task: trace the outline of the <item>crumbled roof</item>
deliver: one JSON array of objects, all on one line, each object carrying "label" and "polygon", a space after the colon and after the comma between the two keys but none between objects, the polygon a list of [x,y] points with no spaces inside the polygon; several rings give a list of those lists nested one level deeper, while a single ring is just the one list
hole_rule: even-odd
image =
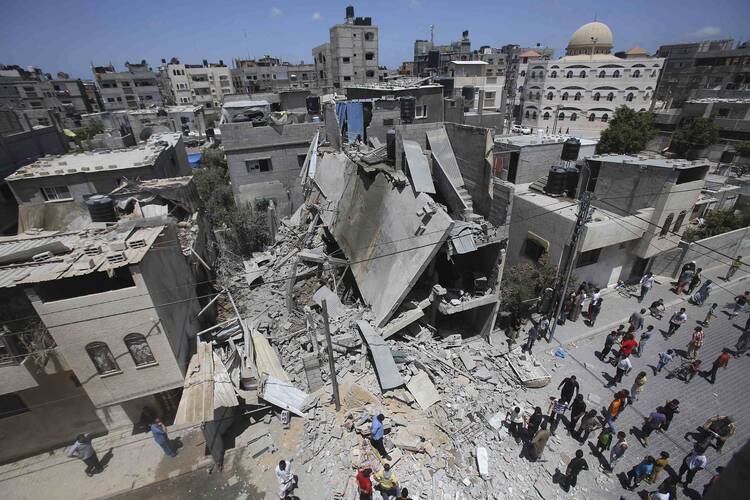
[{"label": "crumbled roof", "polygon": [[750,97],[738,97],[734,98],[708,98],[690,99],[685,102],[690,103],[697,103],[702,104],[715,103],[738,104],[746,104],[750,103]]},{"label": "crumbled roof", "polygon": [[[32,237],[25,236],[0,238],[0,260],[5,263],[0,268],[0,288],[12,288],[19,285],[43,282],[104,271],[140,262],[151,247],[165,226],[139,227],[119,224],[108,228],[95,228],[73,233],[58,233],[51,235],[47,231],[44,236]],[[48,251],[53,255],[35,259],[34,255],[43,254]]]},{"label": "crumbled roof", "polygon": [[637,155],[606,154],[593,156],[587,159],[592,160],[626,164],[630,165],[647,166],[675,169],[681,169],[690,168],[698,166],[710,166],[709,160],[705,158],[693,160],[679,159],[670,159],[656,153],[646,152],[642,152]]}]

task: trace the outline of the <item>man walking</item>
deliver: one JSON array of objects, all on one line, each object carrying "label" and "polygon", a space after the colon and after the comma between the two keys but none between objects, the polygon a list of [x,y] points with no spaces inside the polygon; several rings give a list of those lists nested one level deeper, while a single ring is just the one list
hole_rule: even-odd
[{"label": "man walking", "polygon": [[706,314],[701,326],[708,327],[712,319],[717,317],[716,310],[717,312],[718,307],[718,303],[713,303],[710,307]]},{"label": "man walking", "polygon": [[535,461],[541,458],[547,442],[550,436],[550,432],[547,428],[547,422],[543,421],[540,426],[540,429],[536,432],[531,441],[529,447],[529,454],[531,461]]},{"label": "man walking", "polygon": [[616,340],[617,336],[617,332],[613,330],[606,336],[604,346],[599,356],[602,361],[604,361],[610,352]]},{"label": "man walking", "polygon": [[665,352],[660,352],[658,355],[658,362],[656,368],[656,373],[660,373],[663,368],[673,360],[674,350],[670,349]]},{"label": "man walking", "polygon": [[666,401],[665,405],[661,408],[666,418],[666,420],[662,427],[662,431],[667,431],[673,420],[676,414],[680,413],[679,407],[680,401],[676,399],[671,399],[673,400]]},{"label": "man walking", "polygon": [[642,308],[639,312],[632,313],[629,319],[629,323],[632,329],[632,333],[636,333],[643,328],[644,320],[643,314],[647,313],[646,312],[646,308]]},{"label": "man walking", "polygon": [[564,481],[566,490],[575,487],[577,483],[577,478],[580,472],[584,470],[589,470],[589,467],[584,458],[584,452],[579,448],[575,453],[575,457],[571,459],[567,466]]},{"label": "man walking", "polygon": [[620,431],[617,435],[618,440],[612,448],[610,454],[608,468],[610,472],[614,470],[615,465],[624,455],[629,446],[626,440],[626,436],[625,432]]},{"label": "man walking", "polygon": [[641,442],[644,447],[648,446],[648,439],[653,431],[661,431],[662,426],[664,425],[667,419],[665,417],[663,408],[659,407],[646,418],[641,428]]},{"label": "man walking", "polygon": [[374,418],[372,420],[370,441],[373,446],[383,458],[390,460],[390,457],[385,448],[383,443],[384,431],[383,422],[385,418],[383,414],[379,414]]},{"label": "man walking", "polygon": [[601,310],[603,300],[600,293],[597,288],[597,293],[593,294],[595,298],[592,298],[591,303],[589,307],[589,326],[592,327],[594,326],[597,318]]},{"label": "man walking", "polygon": [[734,298],[734,304],[732,310],[730,314],[730,318],[736,317],[740,310],[742,310],[747,304],[750,297],[750,291],[745,291],[743,295],[739,295]]},{"label": "man walking", "polygon": [[641,480],[648,477],[652,474],[655,460],[651,455],[645,457],[642,461],[631,469],[627,474],[627,488],[631,490],[637,488]]},{"label": "man walking", "polygon": [[716,376],[717,372],[720,367],[727,368],[730,357],[729,350],[725,348],[722,350],[722,354],[718,357],[716,359],[713,363],[711,370],[707,372],[703,372],[703,374],[708,381],[712,384],[715,384]]},{"label": "man walking", "polygon": [[[746,328],[740,336],[737,341],[735,345],[735,350],[734,357],[737,358],[743,355],[750,347],[750,329]],[[750,316],[749,319],[750,322]]]},{"label": "man walking", "polygon": [[698,353],[700,349],[704,343],[704,332],[701,326],[696,326],[692,337],[687,347],[687,354],[688,358],[692,359],[696,359]]},{"label": "man walking", "polygon": [[743,264],[741,256],[737,256],[731,263],[729,268],[725,277],[725,281],[729,281],[741,266]]},{"label": "man walking", "polygon": [[685,323],[688,319],[685,308],[681,308],[680,310],[672,315],[669,321],[669,326],[667,334],[667,337],[671,337],[683,323]]},{"label": "man walking", "polygon": [[566,401],[561,398],[551,398],[549,419],[550,423],[550,432],[554,435],[557,427],[564,414],[567,410],[569,405],[567,401]]},{"label": "man walking", "polygon": [[174,450],[169,439],[166,427],[160,419],[156,418],[154,422],[152,423],[150,428],[155,442],[161,447],[166,455],[174,458],[177,454]]},{"label": "man walking", "polygon": [[[678,477],[681,483],[687,487],[693,480],[697,472],[706,468],[707,463],[707,459],[704,453],[696,448],[692,452],[685,457],[679,470]],[[683,481],[682,477],[686,474],[686,479]]]},{"label": "man walking", "polygon": [[679,295],[686,291],[683,289],[689,284],[695,275],[695,270],[687,269],[681,273],[678,279],[677,288],[676,286],[675,292]]},{"label": "man walking", "polygon": [[92,477],[96,473],[100,472],[103,470],[98,457],[92,445],[92,439],[89,434],[79,434],[76,439],[75,443],[70,447],[67,453],[67,456],[73,458],[78,458],[86,464],[85,472],[87,476]]},{"label": "man walking", "polygon": [[536,324],[532,324],[532,325],[528,333],[527,341],[523,347],[521,352],[526,351],[531,353],[533,345],[539,337],[539,330]]},{"label": "man walking", "polygon": [[638,298],[639,304],[643,300],[652,287],[654,282],[653,276],[651,272],[646,272],[640,281],[640,294]]},{"label": "man walking", "polygon": [[716,415],[716,416],[709,418],[702,426],[708,435],[707,441],[707,445],[709,445],[712,438],[716,437],[716,448],[718,452],[721,452],[727,440],[735,434],[736,429],[736,425],[734,421],[731,417],[727,416]]},{"label": "man walking", "polygon": [[562,380],[557,389],[561,389],[561,393],[560,400],[569,403],[573,398],[573,397],[579,393],[579,382],[578,384],[575,374]]},{"label": "man walking", "polygon": [[630,361],[629,357],[623,357],[618,363],[616,367],[616,374],[612,379],[607,386],[609,387],[614,386],[622,382],[623,376],[632,369],[632,364]]},{"label": "man walking", "polygon": [[640,358],[643,354],[645,349],[645,343],[650,339],[653,334],[654,326],[649,324],[642,333],[639,340],[637,349],[634,351],[634,355]]},{"label": "man walking", "polygon": [[398,494],[399,484],[395,473],[391,469],[390,463],[383,463],[383,469],[380,471],[375,473],[374,478],[376,483],[375,487],[381,494],[383,500],[389,500],[396,497]]}]

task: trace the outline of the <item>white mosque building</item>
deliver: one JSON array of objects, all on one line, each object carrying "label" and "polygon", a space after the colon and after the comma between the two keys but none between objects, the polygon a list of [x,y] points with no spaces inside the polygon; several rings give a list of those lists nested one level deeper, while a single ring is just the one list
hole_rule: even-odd
[{"label": "white mosque building", "polygon": [[613,37],[610,27],[600,22],[592,22],[584,25],[574,32],[568,44],[565,56],[554,60],[538,60],[529,65],[525,78],[523,100],[521,104],[522,121],[524,125],[552,133],[560,132],[596,138],[606,128],[617,107],[626,106],[637,111],[650,109],[664,59],[651,57],[645,49],[637,47],[616,55],[612,55]]}]

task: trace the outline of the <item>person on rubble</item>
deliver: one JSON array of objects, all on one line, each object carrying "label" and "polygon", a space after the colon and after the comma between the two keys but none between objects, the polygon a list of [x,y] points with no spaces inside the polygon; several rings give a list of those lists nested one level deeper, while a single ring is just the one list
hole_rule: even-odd
[{"label": "person on rubble", "polygon": [[549,430],[547,430],[547,424],[545,420],[540,424],[540,429],[536,433],[531,441],[529,448],[529,457],[532,462],[540,459],[551,434]]},{"label": "person on rubble", "polygon": [[385,462],[381,471],[376,472],[374,476],[375,482],[374,488],[380,492],[383,500],[389,500],[392,498],[396,498],[399,492],[399,484],[395,472],[392,471],[389,463]]},{"label": "person on rubble", "polygon": [[384,459],[390,460],[390,457],[385,448],[383,440],[384,436],[384,431],[383,422],[385,418],[383,414],[379,414],[374,418],[372,420],[370,440],[372,445]]},{"label": "person on rubble", "polygon": [[526,437],[525,441],[531,440],[539,429],[542,422],[545,421],[545,416],[543,412],[541,407],[537,406],[534,410],[533,414],[529,418],[527,424],[526,433]]},{"label": "person on rubble", "polygon": [[296,486],[297,477],[292,474],[292,467],[291,467],[293,459],[290,459],[288,463],[284,460],[280,460],[275,470],[276,477],[279,483],[279,499],[283,500],[287,498]]},{"label": "person on rubble", "polygon": [[563,487],[566,491],[576,486],[579,473],[584,470],[589,470],[589,467],[584,458],[584,452],[579,448],[575,453],[575,457],[570,460],[566,469]]},{"label": "person on rubble", "polygon": [[373,486],[370,477],[372,473],[372,469],[368,468],[358,470],[355,478],[358,486],[359,500],[372,500],[373,496]]},{"label": "person on rubble", "polygon": [[536,340],[539,338],[540,334],[538,326],[532,322],[532,325],[527,334],[528,335],[527,340],[525,344],[521,350],[522,352],[526,351],[530,353],[532,352],[532,348]]},{"label": "person on rubble", "polygon": [[578,394],[580,390],[580,387],[575,375],[570,375],[572,376],[564,378],[558,386],[558,389],[561,389],[560,399],[565,402],[568,403],[573,399],[574,395]]}]

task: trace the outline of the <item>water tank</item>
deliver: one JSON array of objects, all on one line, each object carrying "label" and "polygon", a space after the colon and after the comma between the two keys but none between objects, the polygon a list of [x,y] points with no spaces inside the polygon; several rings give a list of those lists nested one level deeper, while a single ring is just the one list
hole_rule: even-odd
[{"label": "water tank", "polygon": [[720,163],[731,163],[734,161],[735,155],[735,151],[726,150],[722,152],[720,159]]},{"label": "water tank", "polygon": [[564,167],[554,166],[550,169],[548,176],[547,183],[544,189],[547,194],[554,195],[561,195],[565,192],[567,172]]},{"label": "water tank", "polygon": [[400,97],[400,118],[403,123],[411,123],[415,120],[416,106],[416,98],[412,96]]},{"label": "water tank", "polygon": [[452,97],[454,90],[454,79],[450,77],[436,77],[432,79],[433,83],[441,85],[443,88],[443,97]]},{"label": "water tank", "polygon": [[580,141],[575,138],[569,138],[563,143],[563,147],[561,156],[561,160],[566,161],[577,161],[580,149]]},{"label": "water tank", "polygon": [[387,163],[393,165],[395,164],[396,152],[396,133],[395,129],[389,129],[386,135],[386,141]]},{"label": "water tank", "polygon": [[428,53],[427,67],[429,68],[438,69],[440,62],[440,52],[436,50],[430,50]]},{"label": "water tank", "polygon": [[101,195],[93,195],[86,200],[86,205],[88,209],[92,222],[116,222],[117,220],[116,214],[114,208],[114,203],[112,199],[107,196]]},{"label": "water tank", "polygon": [[349,19],[355,18],[354,17],[355,13],[354,12],[354,7],[350,5],[346,7],[346,18]]},{"label": "water tank", "polygon": [[306,99],[306,105],[307,113],[312,115],[315,114],[320,114],[321,110],[320,96],[307,96]]},{"label": "water tank", "polygon": [[565,192],[568,197],[575,198],[576,193],[580,174],[578,168],[572,165],[565,168]]},{"label": "water tank", "polygon": [[474,100],[475,88],[474,86],[463,86],[462,89],[462,95],[465,101],[467,102],[472,101]]}]

